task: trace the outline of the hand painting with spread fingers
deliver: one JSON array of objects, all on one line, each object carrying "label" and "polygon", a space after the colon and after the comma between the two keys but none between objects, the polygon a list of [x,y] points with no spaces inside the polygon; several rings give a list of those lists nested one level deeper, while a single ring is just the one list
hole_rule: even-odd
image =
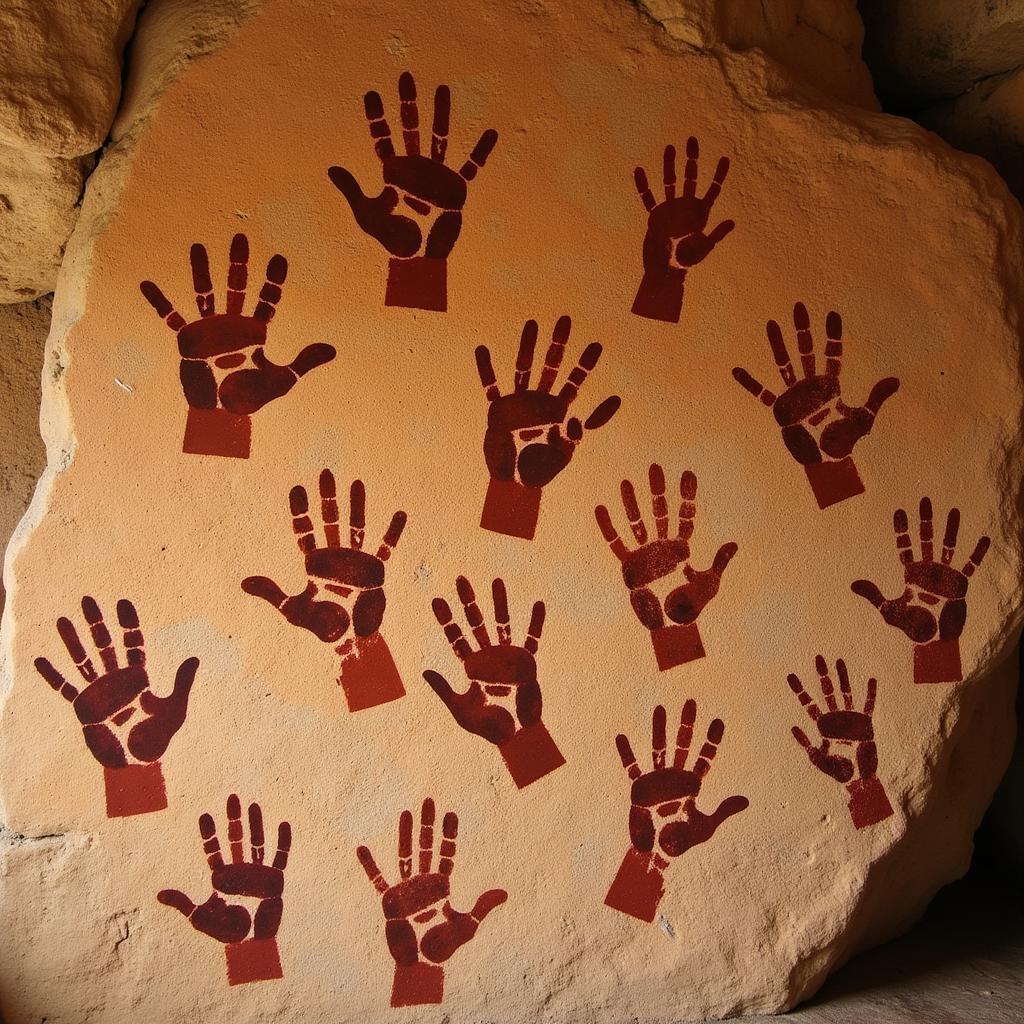
[{"label": "hand painting with spread fingers", "polygon": [[86,686],[80,689],[73,685],[44,657],[35,658],[35,668],[51,687],[70,703],[82,727],[86,746],[103,768],[107,817],[120,817],[162,810],[168,806],[161,759],[186,718],[189,696],[199,664],[198,658],[188,658],[178,668],[171,693],[161,698],[152,691],[146,666],[145,643],[136,608],[126,598],[117,602],[117,618],[123,632],[124,661],[120,664],[114,642],[97,602],[88,596],[82,598],[82,610],[100,660],[99,670],[84,647],[73,622],[64,616],[57,620],[57,631]]},{"label": "hand painting with spread fingers", "polygon": [[852,457],[854,446],[870,432],[884,403],[895,394],[901,384],[897,378],[887,376],[874,385],[864,406],[851,407],[842,400],[840,375],[843,355],[842,322],[839,312],[831,311],[826,319],[825,373],[819,373],[810,326],[809,314],[803,303],[795,304],[793,316],[803,376],[798,379],[778,323],[773,320],[767,323],[768,340],[785,388],[779,395],[766,388],[745,369],[736,366],[732,375],[743,388],[771,409],[780,428],[784,444],[795,460],[803,467],[819,508],[823,509],[864,492],[864,486]]},{"label": "hand painting with spread fingers", "polygon": [[359,861],[382,900],[387,944],[395,962],[391,1000],[392,1007],[438,1004],[444,1000],[444,965],[459,948],[474,938],[480,925],[490,912],[507,900],[507,893],[500,889],[488,890],[481,895],[469,912],[457,912],[450,903],[450,882],[453,871],[459,822],[454,811],[444,815],[436,869],[434,863],[435,827],[435,807],[433,799],[423,801],[418,836],[418,862],[413,870],[413,813],[407,809],[400,815],[398,835],[398,859],[399,881],[392,886],[385,879],[366,845],[356,849]]},{"label": "hand painting with spread fingers", "polygon": [[[290,824],[286,821],[279,824],[276,852],[271,863],[265,863],[265,841],[263,815],[259,803],[251,803],[248,809],[250,850],[245,850],[241,803],[238,796],[233,794],[227,799],[227,813],[230,862],[225,864],[214,818],[206,812],[199,818],[199,829],[211,874],[212,893],[204,903],[198,905],[184,893],[175,889],[161,890],[157,896],[159,902],[177,910],[188,919],[194,928],[224,944],[229,985],[282,978],[283,974],[276,937],[282,920],[284,880],[292,839]],[[227,902],[223,896],[235,897],[248,902]]]},{"label": "hand painting with spread fingers", "polygon": [[665,889],[664,872],[672,860],[712,838],[723,822],[750,806],[747,798],[739,795],[728,797],[709,815],[696,808],[696,800],[724,735],[724,725],[720,719],[713,720],[708,727],[706,739],[690,769],[685,768],[693,738],[697,710],[696,701],[689,699],[683,704],[671,765],[667,761],[666,712],[661,704],[655,708],[652,721],[652,771],[644,772],[639,766],[628,738],[620,733],[616,738],[616,746],[631,783],[631,804],[629,816],[629,833],[631,842],[605,900],[606,906],[649,923],[653,921]]},{"label": "hand painting with spread fingers", "polygon": [[[621,498],[638,548],[630,550],[620,537],[605,506],[597,506],[595,513],[602,534],[620,563],[634,613],[648,631],[659,669],[663,671],[703,657],[705,652],[698,626],[698,617],[718,593],[724,572],[739,548],[732,542],[720,546],[708,570],[697,570],[690,561],[696,513],[697,477],[690,471],[683,472],[680,481],[680,501],[677,535],[670,538],[665,474],[660,465],[652,464],[649,471],[656,536],[651,539],[641,513],[633,484],[628,479],[621,482]],[[684,578],[662,598],[653,591],[653,585],[674,575],[680,569]]]},{"label": "hand painting with spread fingers", "polygon": [[468,187],[487,160],[499,137],[494,129],[486,129],[458,171],[446,165],[451,102],[449,87],[441,84],[435,91],[430,156],[422,154],[417,90],[412,74],[404,71],[398,83],[404,155],[397,155],[381,97],[375,90],[365,93],[364,109],[374,147],[382,165],[384,188],[378,196],[367,196],[348,169],[336,166],[329,168],[327,176],[348,202],[359,228],[382,245],[390,256],[385,305],[440,311],[447,310],[447,261],[460,234]]},{"label": "hand painting with spread fingers", "polygon": [[308,579],[305,589],[294,595],[287,595],[275,581],[263,576],[251,576],[242,581],[243,590],[270,603],[293,625],[313,633],[321,642],[333,644],[342,661],[339,683],[343,688],[350,712],[365,709],[403,697],[405,690],[388,646],[379,632],[387,603],[384,590],[386,564],[401,536],[407,520],[405,511],[396,511],[375,554],[363,550],[365,535],[365,488],[362,480],[355,480],[350,487],[349,536],[347,544],[342,544],[335,478],[329,469],[322,470],[319,481],[320,505],[324,545],[318,546],[305,487],[293,486],[289,496],[292,524]]},{"label": "hand painting with spread fingers", "polygon": [[706,230],[712,209],[720,193],[731,163],[726,156],[719,159],[712,182],[703,196],[697,197],[699,146],[697,138],[690,137],[687,142],[682,195],[676,196],[676,149],[671,144],[664,149],[663,170],[664,200],[658,201],[652,192],[646,172],[641,166],[633,172],[636,188],[648,216],[648,224],[643,244],[643,276],[632,307],[633,314],[655,320],[676,323],[680,320],[686,278],[689,271],[704,260],[711,252],[736,226],[732,220],[723,220],[710,233]]},{"label": "hand painting with spread fingers", "polygon": [[962,680],[960,641],[967,615],[966,597],[971,577],[982,562],[990,546],[990,537],[982,536],[961,569],[953,567],[960,524],[960,510],[954,507],[948,513],[939,561],[935,561],[932,501],[926,497],[920,501],[919,516],[920,557],[915,559],[909,532],[909,521],[905,509],[895,511],[893,523],[898,554],[903,566],[905,589],[897,598],[886,599],[876,584],[862,579],[854,582],[850,588],[877,608],[885,622],[899,629],[914,643],[913,666],[915,683],[957,682]]},{"label": "hand painting with spread fingers", "polygon": [[251,415],[273,400],[286,395],[303,375],[335,358],[334,346],[320,343],[306,346],[288,366],[272,363],[265,354],[267,328],[275,314],[287,273],[287,261],[280,254],[271,257],[257,303],[251,315],[243,315],[248,277],[249,247],[245,234],[236,234],[231,243],[225,312],[217,314],[207,251],[199,242],[191,246],[190,259],[199,319],[188,323],[153,281],[142,281],[140,288],[145,298],[176,335],[181,358],[180,379],[189,409],[183,445],[184,453],[249,458],[251,446]]},{"label": "hand painting with spread fingers", "polygon": [[536,657],[545,617],[545,604],[535,601],[525,642],[520,646],[513,644],[505,582],[496,578],[491,585],[498,642],[493,644],[469,580],[461,576],[456,580],[456,589],[478,649],[474,650],[454,618],[451,608],[443,598],[434,598],[432,608],[456,656],[460,659],[470,684],[466,692],[456,692],[444,677],[431,670],[423,675],[461,727],[497,746],[517,787],[522,789],[566,763],[542,720],[542,695],[537,676]]},{"label": "hand painting with spread fingers", "polygon": [[[859,829],[876,824],[893,815],[893,810],[883,785],[877,777],[878,756],[873,729],[873,720],[877,683],[873,677],[868,680],[865,702],[862,711],[855,710],[849,676],[844,660],[837,660],[836,667],[843,707],[839,709],[833,684],[824,658],[819,655],[814,661],[827,711],[823,711],[807,693],[800,679],[793,673],[786,678],[821,738],[820,746],[813,744],[802,729],[796,726],[792,728],[793,736],[805,751],[811,763],[822,772],[845,786],[849,795],[848,808],[854,825]],[[844,752],[837,754],[835,747]]]},{"label": "hand painting with spread fingers", "polygon": [[602,346],[596,342],[590,343],[558,392],[551,393],[560,369],[571,328],[571,318],[562,315],[556,323],[537,386],[530,388],[538,330],[537,321],[527,321],[522,332],[516,365],[513,393],[500,394],[488,347],[478,346],[475,353],[478,372],[488,404],[487,426],[484,441],[484,455],[490,478],[481,520],[483,529],[531,540],[537,525],[543,488],[568,466],[586,430],[596,430],[609,422],[622,402],[617,395],[602,400],[584,422],[574,416],[566,420],[570,407],[602,354]]}]

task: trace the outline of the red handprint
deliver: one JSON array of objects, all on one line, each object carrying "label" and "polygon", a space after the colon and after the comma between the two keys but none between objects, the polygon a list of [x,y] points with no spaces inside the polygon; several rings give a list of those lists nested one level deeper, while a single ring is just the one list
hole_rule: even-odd
[{"label": "red handprint", "polygon": [[472,939],[486,916],[507,900],[507,893],[499,888],[483,892],[469,913],[455,911],[449,900],[458,829],[458,816],[451,811],[444,815],[437,870],[433,870],[435,811],[434,801],[428,798],[422,804],[417,872],[413,873],[413,814],[407,810],[400,815],[398,843],[399,882],[392,886],[384,879],[367,846],[358,847],[357,856],[369,879],[382,898],[387,944],[395,962],[391,1000],[391,1007],[438,1004],[443,1000],[444,964],[463,945]]},{"label": "red handprint", "polygon": [[[180,890],[166,889],[158,893],[158,902],[176,909],[188,918],[194,928],[224,944],[229,985],[234,985],[257,981],[279,979],[283,976],[276,938],[282,917],[284,876],[292,841],[290,824],[286,821],[279,824],[276,854],[271,864],[265,864],[263,815],[259,804],[251,803],[248,810],[250,849],[248,861],[243,843],[244,836],[239,796],[232,794],[227,801],[228,834],[231,862],[225,865],[213,816],[205,812],[199,819],[199,829],[211,874],[212,894],[199,906]],[[250,903],[228,902],[222,896],[242,897]]]},{"label": "red handprint", "polygon": [[444,703],[460,726],[497,746],[517,787],[523,788],[566,763],[542,720],[542,696],[537,677],[536,655],[545,617],[545,604],[535,601],[526,638],[521,647],[512,643],[507,593],[502,579],[493,580],[492,591],[498,644],[493,645],[470,582],[460,575],[456,582],[457,592],[479,650],[474,651],[453,617],[451,608],[443,598],[435,598],[431,607],[471,684],[465,693],[456,693],[442,675],[428,670],[423,676]]},{"label": "red handprint", "polygon": [[926,497],[919,502],[921,558],[914,560],[906,510],[895,511],[893,523],[899,557],[904,569],[905,589],[900,596],[888,601],[874,583],[864,579],[853,582],[851,589],[879,609],[884,620],[902,631],[913,641],[914,683],[935,683],[962,681],[960,640],[967,614],[966,597],[970,579],[983,560],[990,546],[990,538],[982,535],[962,570],[950,565],[955,555],[960,521],[960,509],[952,508],[948,514],[942,546],[941,561],[934,561],[933,511],[930,499]]},{"label": "red handprint", "polygon": [[171,694],[161,698],[152,692],[146,668],[145,643],[136,608],[125,598],[117,602],[118,621],[123,631],[124,665],[119,665],[114,643],[97,602],[88,596],[82,598],[82,609],[103,668],[98,673],[71,620],[63,616],[57,620],[57,631],[87,686],[78,691],[45,657],[35,659],[34,666],[46,681],[71,704],[81,724],[86,745],[104,770],[107,817],[118,817],[163,810],[168,804],[160,760],[185,720],[189,696],[199,664],[197,657],[185,660],[178,669]]},{"label": "red handprint", "polygon": [[[620,562],[633,609],[641,623],[650,631],[652,644],[659,669],[663,671],[702,657],[705,653],[697,622],[702,611],[718,593],[723,574],[739,547],[733,542],[722,544],[708,570],[697,570],[690,562],[690,540],[694,531],[696,511],[697,477],[690,471],[683,472],[680,481],[679,531],[674,539],[669,537],[665,476],[661,465],[653,464],[648,470],[657,538],[651,540],[641,514],[633,485],[628,479],[621,484],[622,501],[638,548],[631,552],[618,535],[607,508],[601,504],[594,511],[603,536]],[[650,588],[655,582],[669,577],[681,567],[685,580],[661,598]]]},{"label": "red handprint", "polygon": [[826,318],[825,374],[818,374],[808,312],[804,304],[797,302],[793,315],[804,378],[797,380],[780,326],[774,320],[767,323],[768,339],[786,390],[779,396],[767,389],[746,370],[739,367],[733,368],[733,376],[750,393],[771,409],[781,429],[783,442],[791,454],[804,469],[819,507],[822,509],[864,492],[864,487],[851,454],[856,443],[870,432],[883,405],[899,389],[899,380],[893,377],[884,378],[873,387],[865,405],[851,408],[842,400],[840,376],[843,355],[842,322],[839,312],[831,311]]},{"label": "red handprint", "polygon": [[[883,821],[894,813],[884,787],[876,775],[878,758],[872,723],[877,683],[873,677],[868,680],[865,703],[862,711],[855,711],[847,667],[842,659],[837,660],[836,667],[844,709],[838,708],[833,685],[824,658],[818,655],[815,664],[827,709],[824,713],[806,692],[800,679],[793,673],[787,677],[790,688],[796,695],[821,736],[821,746],[814,746],[800,727],[792,727],[792,734],[806,752],[812,764],[825,774],[844,785],[849,795],[848,807],[852,820],[858,829]],[[837,744],[852,756],[832,752],[832,744]]]},{"label": "red handprint", "polygon": [[724,724],[717,718],[708,727],[706,739],[691,769],[685,769],[696,719],[696,702],[690,698],[683,705],[672,764],[666,762],[666,710],[661,704],[654,709],[652,724],[653,771],[642,773],[627,736],[620,734],[616,737],[616,746],[632,785],[629,830],[631,842],[605,900],[607,906],[648,922],[653,921],[664,890],[663,874],[670,861],[711,838],[726,819],[749,807],[748,798],[738,795],[726,798],[710,816],[698,810],[695,803],[724,734]]},{"label": "red handprint", "polygon": [[190,258],[199,319],[188,324],[154,282],[144,280],[140,286],[143,295],[176,335],[181,358],[180,378],[189,409],[182,451],[193,454],[249,458],[251,443],[251,414],[290,391],[298,379],[311,370],[332,360],[337,352],[330,344],[307,345],[289,365],[275,365],[263,353],[268,325],[275,313],[287,272],[287,261],[279,254],[272,257],[267,266],[266,278],[252,315],[243,315],[248,273],[249,247],[245,234],[236,234],[231,242],[225,313],[216,314],[207,250],[198,242],[191,247]]},{"label": "red handprint", "polygon": [[[485,131],[458,172],[445,165],[451,104],[448,86],[438,86],[435,95],[430,158],[422,155],[416,87],[412,74],[404,71],[399,80],[400,112],[405,155],[396,155],[382,100],[375,90],[364,94],[365,112],[374,146],[382,165],[384,188],[377,197],[366,196],[350,171],[336,165],[328,169],[328,177],[348,202],[359,227],[382,244],[390,255],[385,305],[444,311],[447,307],[447,260],[459,236],[468,185],[484,165],[499,137],[494,129]],[[400,202],[404,204],[401,214],[396,211]]]},{"label": "red handprint", "polygon": [[645,170],[641,166],[635,169],[634,178],[637,191],[648,214],[648,225],[643,244],[643,276],[632,307],[632,313],[651,319],[676,323],[680,320],[686,273],[707,257],[715,246],[733,230],[736,224],[731,220],[722,221],[710,233],[706,232],[707,223],[730,166],[728,158],[722,157],[718,162],[712,183],[702,198],[696,196],[699,152],[698,140],[691,136],[687,142],[682,196],[676,196],[676,149],[670,145],[664,149],[663,171],[664,201],[658,202],[652,193]]},{"label": "red handprint", "polygon": [[556,323],[537,387],[529,388],[538,331],[537,321],[527,320],[522,333],[516,365],[514,391],[502,396],[497,383],[488,347],[478,346],[475,353],[479,376],[489,405],[483,451],[490,479],[480,524],[484,529],[532,540],[539,514],[542,489],[569,464],[585,432],[605,426],[619,408],[622,399],[614,395],[601,402],[584,422],[573,416],[566,422],[570,406],[601,356],[602,346],[595,342],[589,345],[557,394],[551,393],[561,365],[572,324],[569,316],[562,316]]},{"label": "red handprint", "polygon": [[[306,489],[299,485],[292,488],[289,499],[293,527],[308,578],[306,587],[296,595],[287,595],[275,581],[263,576],[249,576],[240,584],[246,592],[270,602],[292,624],[309,631],[326,643],[339,644],[335,649],[341,657],[340,684],[344,690],[350,712],[366,709],[404,696],[404,687],[387,644],[379,632],[386,606],[384,589],[385,565],[400,538],[406,522],[406,512],[396,511],[375,555],[362,550],[365,537],[365,489],[362,480],[355,480],[350,488],[349,544],[341,542],[335,477],[325,468],[318,479],[325,546],[317,547]],[[339,600],[318,596],[321,588]],[[352,635],[343,639],[351,627]]]}]

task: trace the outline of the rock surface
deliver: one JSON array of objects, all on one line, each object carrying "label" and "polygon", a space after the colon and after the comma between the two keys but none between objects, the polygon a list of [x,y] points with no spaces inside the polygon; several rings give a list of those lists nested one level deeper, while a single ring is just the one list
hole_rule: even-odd
[{"label": "rock surface", "polygon": [[[965,870],[973,831],[1010,754],[1015,678],[1003,665],[1020,625],[1019,481],[1021,213],[993,172],[910,125],[848,107],[820,108],[757,51],[697,53],[618,0],[440,8],[358,7],[326,19],[321,5],[275,0],[242,26],[222,51],[187,67],[159,100],[144,95],[90,182],[55,303],[42,402],[48,472],[7,558],[0,789],[8,835],[0,877],[18,984],[0,989],[3,1019],[357,1021],[384,1015],[390,1002],[436,996],[443,961],[443,1004],[402,1011],[415,1020],[680,1019],[782,1010],[808,996],[846,957],[909,926],[938,886]],[[413,193],[400,209],[411,224],[428,195],[448,205],[427,262],[410,264],[410,230],[359,199],[382,188],[362,96],[377,89],[400,147],[399,78],[415,71],[423,130],[432,123],[434,86],[451,85],[450,166],[474,154],[460,232],[452,220],[462,192],[426,188],[405,164],[382,170]],[[959,635],[955,594],[942,629],[960,640],[921,654],[850,586],[872,579],[890,596],[905,586],[891,531],[894,507],[910,509],[916,554],[918,500],[931,495],[940,536],[950,507],[962,510],[957,567],[985,534]],[[409,907],[368,882],[366,844],[389,883],[399,880],[400,815],[435,797],[438,858],[460,817],[450,904],[476,913],[415,946],[424,961],[406,971]],[[567,333],[566,368],[584,355],[579,451],[545,431],[509,456],[503,416],[523,322],[539,321],[539,346]],[[782,394],[764,324],[778,320],[794,359],[805,327],[795,301],[807,302],[819,360],[836,359],[834,309],[844,314],[843,398],[820,435],[825,462],[809,462],[806,433],[738,386],[737,367]],[[509,676],[523,698],[513,736],[422,674],[464,675],[434,616],[464,621],[455,578],[473,581],[493,639],[490,580],[506,581],[516,656],[474,669],[500,702]],[[692,567],[655,595],[609,552],[593,510],[602,503],[630,549],[619,481],[633,479],[649,530],[647,470],[664,465],[672,531],[699,480]],[[670,742],[690,698],[695,729],[689,767],[706,736],[718,752],[696,799],[715,829],[678,801],[698,783],[681,772],[662,793],[664,894],[611,884],[643,860],[653,709],[666,707]],[[852,790],[812,764],[791,728],[817,735],[786,680],[794,672],[819,702],[816,654],[845,659],[859,709],[875,676],[876,775],[862,717],[847,720]],[[200,311],[229,315],[245,254],[237,233],[249,239],[249,313],[264,290],[267,357],[295,375],[237,362],[222,320],[182,329],[148,280],[192,323],[190,246],[206,244],[213,278],[192,249]],[[306,486],[320,539],[318,477],[333,468],[344,522],[352,479],[366,483],[366,551],[320,557],[293,545],[307,535],[297,483]],[[96,731],[105,687],[87,689],[55,625],[68,615],[92,654],[87,594],[106,612],[130,704],[105,707],[118,741]],[[178,913],[207,899],[212,824],[225,852],[256,820],[226,826],[253,799],[266,821],[255,882],[213,872],[228,903],[264,904],[248,946],[249,911]],[[681,181],[688,135],[700,139],[699,196],[725,154],[732,162],[713,210],[663,208],[662,149],[676,145]],[[308,572],[325,582],[345,583],[353,627],[324,588],[319,607],[301,599]],[[389,648],[404,697],[352,712],[384,678]],[[632,815],[620,733],[630,738],[642,774]],[[125,597],[138,609],[152,688],[139,697],[138,632]],[[547,609],[535,660],[525,637],[535,599]],[[963,682],[914,683],[948,664],[956,645]],[[226,324],[253,344],[262,357],[265,320]],[[74,908],[58,943],[41,905]],[[58,671],[90,698],[73,706],[51,687]],[[297,598],[278,610],[262,599],[272,579]],[[382,566],[367,560],[385,534],[393,551]],[[550,475],[539,510],[526,480]],[[852,467],[840,449],[866,429]],[[936,566],[912,578],[945,587]],[[211,385],[199,366],[225,358]],[[127,749],[134,783],[113,762]]]}]

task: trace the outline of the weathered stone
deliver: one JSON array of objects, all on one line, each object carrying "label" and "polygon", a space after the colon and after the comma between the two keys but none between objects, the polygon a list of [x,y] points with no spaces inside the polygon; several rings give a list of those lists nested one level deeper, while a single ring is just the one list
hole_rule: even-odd
[{"label": "weathered stone", "polygon": [[[322,4],[271,0],[214,55],[185,67],[154,108],[144,99],[90,181],[55,301],[41,416],[49,466],[7,560],[0,788],[7,828],[25,837],[60,834],[69,869],[45,872],[31,851],[3,895],[24,948],[51,941],[38,905],[73,907],[76,918],[48,959],[23,958],[6,1020],[371,1020],[404,1002],[408,1019],[653,1021],[781,1010],[810,995],[845,958],[908,927],[938,887],[966,869],[973,833],[1010,754],[1015,676],[1004,663],[1020,625],[1022,214],[992,170],[906,123],[809,95],[758,51],[690,50],[623,1],[362,7],[326,18]],[[378,891],[413,869],[398,854],[426,795],[436,797],[435,846],[460,820],[454,875],[420,879],[420,904]],[[449,163],[470,181],[386,152],[380,105],[401,151],[399,90],[410,122],[413,69],[424,133],[433,122],[435,86],[450,84]],[[843,314],[842,406],[825,372],[806,408],[776,369],[764,324],[779,321],[792,358],[838,359],[835,310]],[[532,388],[565,341],[581,424],[554,393],[510,394],[522,324],[540,321]],[[655,774],[648,744],[657,705],[694,730],[688,768],[707,736],[711,769]],[[691,152],[702,197],[722,155],[717,203],[662,199],[665,145]],[[453,626],[484,642],[463,574],[476,585],[490,640],[503,636],[499,577],[508,585],[512,645],[467,652]],[[844,657],[858,709],[879,680],[873,714],[830,712],[814,660],[824,653],[841,701]],[[931,518],[942,540],[950,508],[961,510],[956,567],[978,565],[969,578],[922,554]],[[215,824],[223,852],[262,831],[252,883],[207,860]],[[652,463],[663,465],[671,491],[634,511],[623,477],[641,486]],[[366,486],[365,550],[361,517],[330,542],[336,487],[343,523]],[[105,684],[75,674],[81,656],[61,615],[74,623]],[[636,558],[640,520],[679,537]],[[121,669],[103,666],[104,637],[90,597],[105,611]],[[824,709],[816,724],[786,682],[792,672]],[[894,508],[911,509],[913,540],[891,537]],[[264,905],[259,935],[242,901],[257,890]],[[809,756],[792,727],[834,744]],[[390,202],[382,178],[407,193],[396,224]],[[443,206],[426,254],[420,218]],[[459,655],[482,686],[465,702]],[[238,314],[233,300],[249,257],[249,296]],[[263,807],[263,831],[229,793]],[[869,579],[894,599],[879,616]],[[235,910],[206,899],[214,884]]]}]

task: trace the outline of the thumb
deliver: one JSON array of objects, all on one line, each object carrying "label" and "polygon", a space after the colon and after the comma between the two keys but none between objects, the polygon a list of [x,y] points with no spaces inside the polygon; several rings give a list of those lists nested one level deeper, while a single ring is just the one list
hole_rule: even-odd
[{"label": "thumb", "polygon": [[723,573],[734,556],[737,552],[739,546],[734,542],[730,542],[721,546],[714,559],[712,564],[712,568],[719,576]]},{"label": "thumb", "polygon": [[493,889],[484,893],[479,897],[470,913],[477,922],[482,922],[487,915],[507,900],[507,892],[499,889]]},{"label": "thumb", "polygon": [[176,675],[171,697],[174,701],[183,707],[187,705],[188,698],[200,663],[198,658],[192,657],[187,659],[180,665]]},{"label": "thumb", "polygon": [[584,425],[587,430],[597,429],[608,423],[618,410],[621,404],[621,398],[617,396],[611,396],[599,404],[585,421]]},{"label": "thumb", "polygon": [[251,576],[243,580],[241,584],[243,590],[250,595],[259,597],[267,601],[280,610],[286,600],[287,596],[273,580],[262,576]]},{"label": "thumb", "polygon": [[358,217],[369,200],[351,173],[343,167],[333,166],[328,169],[328,176],[333,185],[341,192],[349,204],[354,214]]},{"label": "thumb", "polygon": [[459,696],[452,688],[446,679],[437,672],[427,670],[422,674],[425,680],[448,708],[455,715],[458,704]]},{"label": "thumb", "polygon": [[865,406],[872,414],[877,415],[884,403],[898,391],[900,384],[898,379],[890,377],[878,382],[871,390]]},{"label": "thumb", "polygon": [[747,809],[749,805],[749,801],[745,796],[735,795],[724,800],[712,814],[710,817],[714,824],[715,829],[728,818]]},{"label": "thumb", "polygon": [[726,237],[735,227],[734,221],[730,220],[725,220],[716,226],[708,236],[708,240],[710,247],[714,247]]},{"label": "thumb", "polygon": [[290,368],[297,377],[302,377],[311,370],[333,360],[336,355],[336,349],[331,345],[324,343],[315,343],[304,348],[290,364]]},{"label": "thumb", "polygon": [[190,898],[180,891],[172,889],[166,889],[160,891],[157,895],[157,899],[161,904],[172,907],[180,912],[186,917],[190,917],[197,906]]},{"label": "thumb", "polygon": [[879,589],[873,582],[866,580],[856,580],[851,585],[851,590],[856,594],[864,598],[877,608],[880,608],[884,601],[884,596]]}]

